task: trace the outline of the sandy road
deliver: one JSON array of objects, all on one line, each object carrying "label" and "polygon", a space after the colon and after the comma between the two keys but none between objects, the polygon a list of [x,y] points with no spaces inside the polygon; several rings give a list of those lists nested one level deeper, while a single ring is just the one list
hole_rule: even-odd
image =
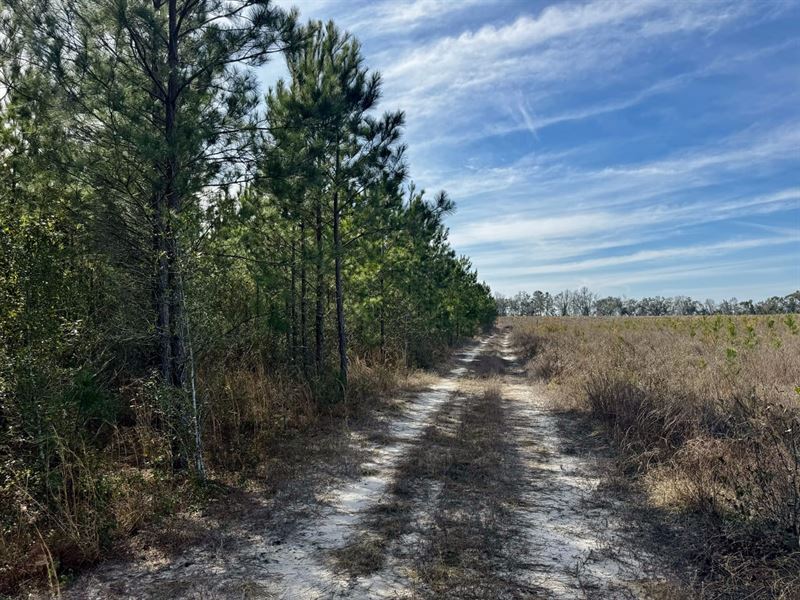
[{"label": "sandy road", "polygon": [[540,589],[543,597],[568,598],[629,598],[648,597],[649,591],[664,580],[662,566],[657,558],[635,544],[625,532],[624,522],[626,511],[622,501],[598,489],[603,480],[603,464],[588,452],[580,450],[581,440],[567,431],[559,421],[565,418],[553,412],[541,391],[537,392],[528,382],[506,338],[501,345],[501,354],[510,366],[502,381],[502,396],[508,407],[510,425],[525,467],[524,516],[528,566],[523,575],[526,581]]},{"label": "sandy road", "polygon": [[189,547],[174,559],[154,565],[134,561],[103,564],[74,583],[64,596],[71,598],[393,598],[416,597],[491,598],[617,598],[646,597],[647,582],[660,579],[656,559],[636,549],[622,533],[620,503],[598,492],[602,467],[593,456],[577,452],[542,396],[528,382],[504,332],[485,339],[456,356],[454,369],[408,401],[401,415],[391,421],[379,441],[352,438],[365,451],[358,478],[344,479],[302,506],[270,503],[269,518],[226,523],[224,544]]}]

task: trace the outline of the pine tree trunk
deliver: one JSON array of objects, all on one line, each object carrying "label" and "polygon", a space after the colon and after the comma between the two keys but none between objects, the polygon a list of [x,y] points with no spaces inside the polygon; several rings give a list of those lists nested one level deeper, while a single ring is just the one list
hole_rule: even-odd
[{"label": "pine tree trunk", "polygon": [[183,318],[183,329],[185,333],[186,346],[188,351],[188,362],[192,412],[192,425],[194,436],[194,460],[195,468],[198,478],[203,482],[206,478],[206,472],[203,455],[201,408],[197,392],[196,379],[196,367],[193,350],[189,317],[186,305],[184,284],[182,277],[177,280],[179,297]]},{"label": "pine tree trunk", "polygon": [[308,368],[308,351],[307,328],[307,301],[306,250],[306,243],[305,224],[302,220],[299,225],[300,235],[300,338],[303,372],[305,373]]},{"label": "pine tree trunk", "polygon": [[[289,362],[291,362],[292,353],[291,340],[291,321],[285,329],[285,359]],[[287,297],[285,297],[284,308],[284,315],[288,315],[290,311],[290,299]]]},{"label": "pine tree trunk", "polygon": [[180,212],[181,206],[180,194],[176,184],[178,175],[177,126],[178,86],[178,42],[177,19],[177,0],[168,0],[168,31],[167,48],[168,78],[165,102],[165,122],[166,162],[164,172],[164,196],[166,204],[165,243],[168,278],[167,291],[170,313],[168,319],[168,328],[170,335],[171,357],[171,379],[167,382],[181,388],[185,382],[184,372],[185,366],[185,350],[182,313],[182,308],[177,284],[179,280],[178,247],[177,234],[171,220]]},{"label": "pine tree trunk", "polygon": [[323,270],[324,266],[323,261],[324,257],[323,240],[322,199],[317,198],[316,204],[315,225],[316,253],[316,296],[315,300],[316,304],[315,309],[315,359],[317,375],[321,377],[324,367],[324,274]]},{"label": "pine tree trunk", "polygon": [[181,300],[179,251],[176,237],[174,233],[168,237],[168,254],[170,270],[169,289],[170,317],[170,340],[172,364],[172,380],[170,384],[185,391],[187,382],[186,375],[187,359],[187,352],[185,340],[184,319],[184,312]]},{"label": "pine tree trunk", "polygon": [[[171,220],[181,212],[181,196],[177,184],[179,168],[178,159],[177,115],[179,90],[178,73],[178,49],[177,0],[168,0],[168,23],[167,56],[168,77],[165,104],[165,127],[166,157],[163,180],[164,184],[164,196],[167,210],[165,242],[168,278],[169,328],[171,357],[171,378],[165,382],[183,391],[186,387],[186,368],[187,364],[183,307],[181,301],[179,251],[177,233]],[[179,439],[173,439],[173,468],[184,469],[188,463]],[[180,413],[178,427],[182,430],[188,423],[188,415]]]},{"label": "pine tree trunk", "polygon": [[[170,267],[168,257],[167,243],[169,224],[169,211],[163,181],[155,185],[151,197],[152,220],[153,228],[152,249],[155,268],[152,287],[156,329],[157,345],[156,350],[157,362],[161,372],[162,382],[170,386],[173,380],[170,326],[171,321],[170,302]],[[157,58],[159,54],[158,40],[154,38],[150,51],[153,58],[152,73],[158,73]],[[166,117],[166,105],[154,107],[152,118],[155,123]],[[154,98],[159,98],[160,82],[153,76],[151,92]],[[157,172],[162,169],[161,156],[154,166]],[[163,108],[164,114],[160,113]]]},{"label": "pine tree trunk", "polygon": [[380,333],[380,354],[381,362],[385,362],[385,280],[384,276],[385,254],[385,239],[381,244],[381,262],[379,267],[380,269],[380,300],[379,311]]},{"label": "pine tree trunk", "polygon": [[165,384],[169,385],[173,382],[171,345],[170,338],[170,311],[169,292],[170,288],[169,275],[169,268],[166,245],[167,229],[167,209],[165,199],[162,194],[154,193],[153,198],[154,223],[153,244],[153,249],[156,261],[156,269],[154,279],[154,300],[156,315],[156,325],[158,360],[160,367],[162,379]]},{"label": "pine tree trunk", "polygon": [[[339,353],[339,375],[341,384],[346,388],[348,376],[347,343],[344,310],[344,296],[342,278],[342,249],[340,227],[341,212],[339,206],[339,188],[335,185],[333,193],[333,226],[335,273],[335,290],[337,321],[338,347]],[[338,176],[339,166],[339,152],[337,147],[336,160],[336,171]]]},{"label": "pine tree trunk", "polygon": [[298,364],[298,334],[297,313],[296,304],[297,300],[296,295],[297,274],[296,269],[296,240],[292,237],[290,257],[291,262],[290,271],[290,309],[289,313],[290,319],[291,341],[291,349],[290,360],[292,365],[295,366]]}]

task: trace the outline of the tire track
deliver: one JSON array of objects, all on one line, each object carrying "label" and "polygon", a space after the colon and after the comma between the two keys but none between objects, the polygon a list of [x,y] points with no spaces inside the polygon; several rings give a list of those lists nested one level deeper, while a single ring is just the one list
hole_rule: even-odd
[{"label": "tire track", "polygon": [[[267,521],[248,520],[227,524],[225,546],[189,548],[169,564],[155,568],[134,564],[107,567],[94,577],[85,577],[66,594],[70,598],[277,598],[304,600],[343,598],[645,598],[650,584],[664,580],[658,559],[641,551],[624,534],[624,503],[597,488],[602,480],[602,462],[595,456],[567,451],[581,441],[563,428],[564,418],[548,407],[544,397],[529,380],[510,346],[508,332],[485,339],[456,357],[456,367],[406,404],[402,416],[390,422],[382,443],[361,439],[367,460],[360,465],[360,478],[339,484],[321,497],[300,497],[291,502],[274,498]],[[341,558],[349,551],[366,552],[364,570],[353,569],[360,557]]]},{"label": "tire track", "polygon": [[370,442],[365,450],[370,459],[360,465],[363,476],[355,481],[345,483],[316,499],[314,504],[276,506],[267,524],[261,529],[248,522],[230,524],[226,533],[226,548],[189,548],[176,559],[155,568],[140,564],[109,564],[85,576],[64,595],[68,598],[82,599],[129,598],[268,598],[303,599],[350,597],[355,598],[398,597],[411,587],[396,575],[384,577],[380,575],[356,581],[336,566],[331,553],[345,544],[348,537],[357,530],[365,514],[383,498],[402,458],[420,437],[434,415],[455,393],[459,379],[467,373],[468,366],[483,350],[491,338],[487,338],[455,356],[455,367],[428,389],[413,396],[404,407],[402,416],[389,424],[385,444]]},{"label": "tire track", "polygon": [[502,355],[512,367],[502,380],[502,395],[509,403],[509,424],[525,466],[526,491],[523,498],[525,529],[523,534],[528,546],[528,566],[520,576],[530,585],[542,590],[542,598],[646,598],[650,587],[666,580],[657,558],[640,549],[626,536],[623,522],[625,511],[624,502],[598,489],[605,475],[598,457],[566,450],[580,445],[580,440],[565,440],[559,421],[561,417],[550,408],[542,394],[527,380],[506,334],[502,342]]}]

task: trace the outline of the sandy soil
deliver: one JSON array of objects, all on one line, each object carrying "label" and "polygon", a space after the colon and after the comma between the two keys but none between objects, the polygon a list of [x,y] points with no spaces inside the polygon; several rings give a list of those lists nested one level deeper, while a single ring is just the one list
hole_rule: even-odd
[{"label": "sandy soil", "polygon": [[625,503],[602,488],[605,460],[580,443],[580,433],[561,426],[566,417],[550,409],[543,391],[530,383],[504,332],[479,341],[455,357],[454,368],[405,402],[400,413],[387,417],[381,430],[354,432],[348,441],[360,459],[353,472],[331,475],[326,484],[302,493],[279,493],[268,499],[255,499],[259,509],[213,525],[219,532],[170,556],[154,560],[137,559],[106,563],[80,577],[63,593],[66,598],[398,598],[415,597],[492,598],[645,598],[665,576],[657,558],[643,551],[624,531]]}]

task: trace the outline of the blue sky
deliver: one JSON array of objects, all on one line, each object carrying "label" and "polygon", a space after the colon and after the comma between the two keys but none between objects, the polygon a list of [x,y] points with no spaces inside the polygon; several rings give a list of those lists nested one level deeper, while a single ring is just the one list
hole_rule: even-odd
[{"label": "blue sky", "polygon": [[[688,294],[699,298],[750,297],[757,299],[800,289],[800,1],[633,0],[573,2],[442,0],[373,1],[302,0],[281,3],[299,8],[302,19],[332,19],[361,39],[368,65],[384,75],[383,109],[404,109],[412,179],[431,193],[446,188],[459,207],[448,220],[453,247],[471,258],[480,275],[495,291],[508,294],[523,289],[556,291],[585,285],[600,293],[634,296]],[[282,74],[284,67],[274,62],[260,72],[266,87]]]}]

